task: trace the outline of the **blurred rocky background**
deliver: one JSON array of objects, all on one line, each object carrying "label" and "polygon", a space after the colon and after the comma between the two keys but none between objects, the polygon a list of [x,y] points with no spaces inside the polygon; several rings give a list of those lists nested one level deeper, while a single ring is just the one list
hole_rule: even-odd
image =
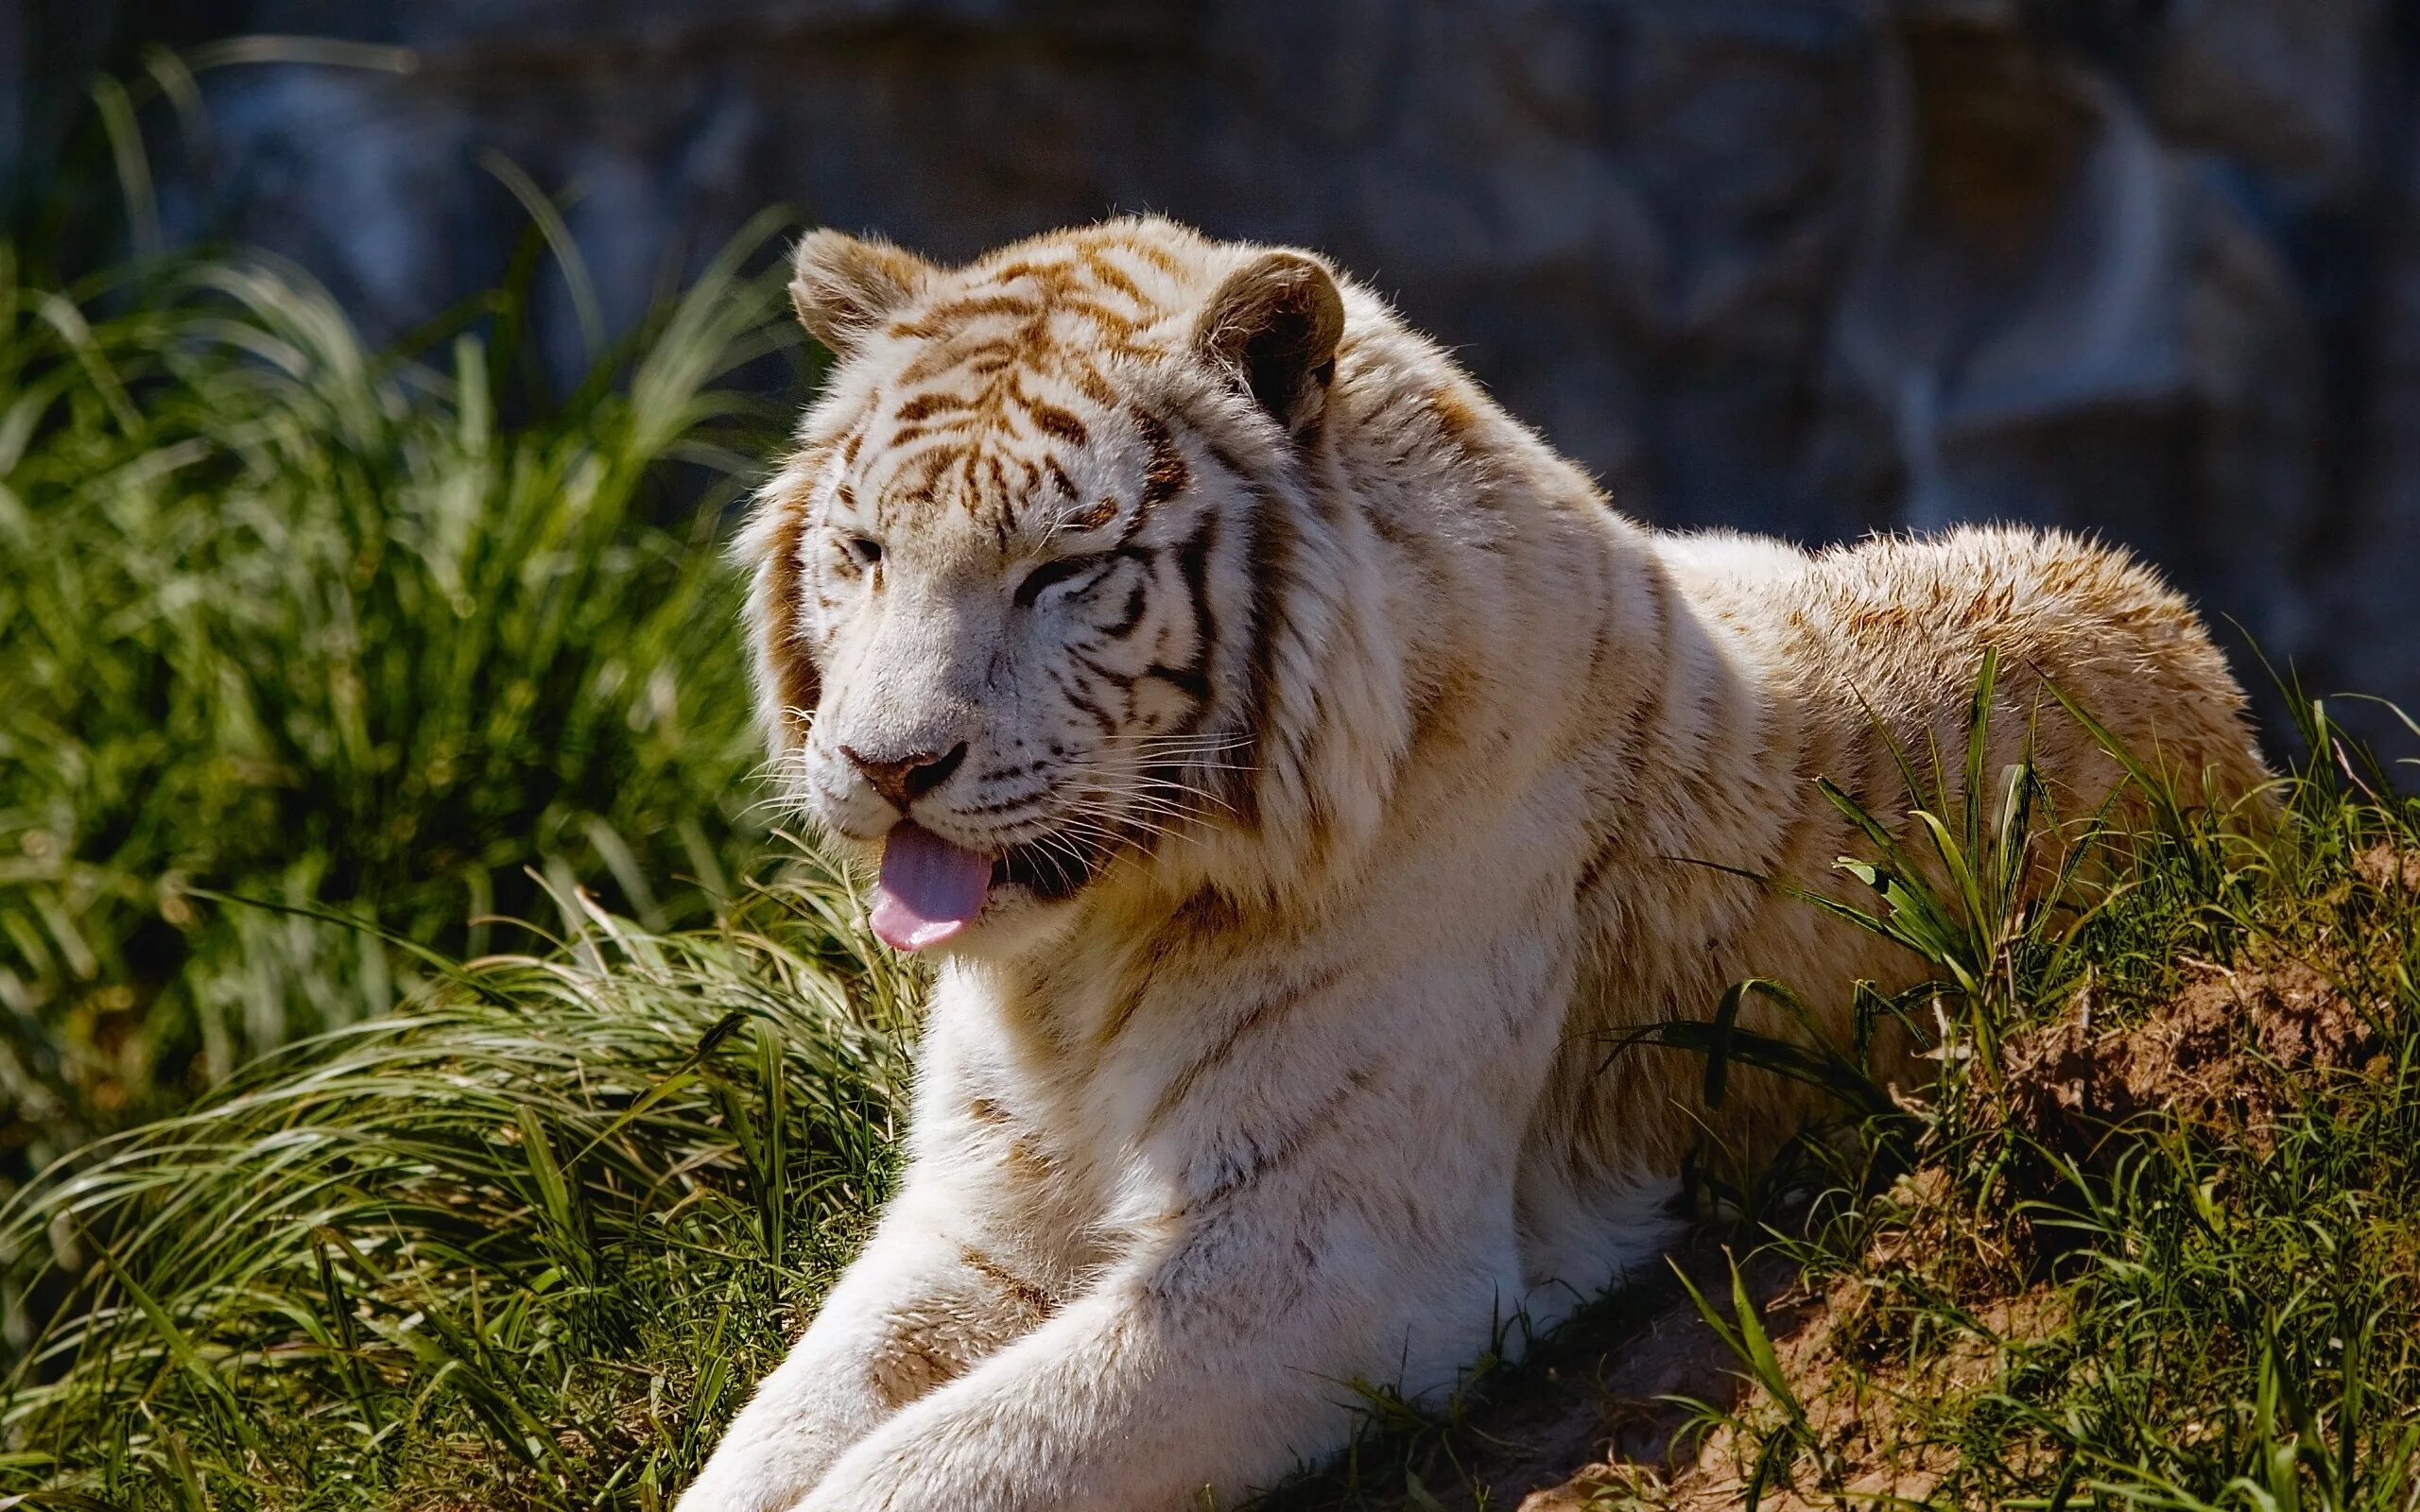
[{"label": "blurred rocky background", "polygon": [[[1521,414],[1598,472],[1620,507],[1661,523],[1740,525],[1817,542],[1893,527],[2008,517],[2094,530],[2142,549],[2318,691],[2359,688],[2420,705],[2420,6],[2364,0],[0,0],[0,159],[25,215],[96,191],[45,173],[99,73],[136,77],[163,47],[196,62],[196,90],[171,89],[143,115],[164,239],[233,238],[285,252],[324,279],[373,331],[395,335],[496,279],[529,217],[507,183],[516,170],[563,204],[606,329],[628,321],[767,202],[953,258],[1032,230],[1122,210],[1163,210],[1224,234],[1313,244],[1376,283]],[[581,299],[554,287],[549,350],[579,368]],[[233,43],[266,36],[361,45]]]}]

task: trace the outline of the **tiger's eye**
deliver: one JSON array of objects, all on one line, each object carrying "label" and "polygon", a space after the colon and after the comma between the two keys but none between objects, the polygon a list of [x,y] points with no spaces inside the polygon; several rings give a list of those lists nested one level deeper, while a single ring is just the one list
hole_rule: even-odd
[{"label": "tiger's eye", "polygon": [[1106,554],[1093,554],[1057,558],[1038,565],[1020,583],[1014,593],[1014,602],[1021,607],[1032,605],[1043,592],[1056,584],[1072,581],[1104,569],[1112,558]]}]

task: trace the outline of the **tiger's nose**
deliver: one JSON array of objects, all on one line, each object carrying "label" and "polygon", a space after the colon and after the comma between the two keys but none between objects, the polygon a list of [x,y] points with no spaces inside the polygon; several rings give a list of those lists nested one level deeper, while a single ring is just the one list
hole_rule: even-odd
[{"label": "tiger's nose", "polygon": [[844,744],[839,751],[883,798],[904,813],[917,799],[945,782],[964,759],[968,747],[964,741],[943,753],[920,752],[894,759],[873,758]]}]

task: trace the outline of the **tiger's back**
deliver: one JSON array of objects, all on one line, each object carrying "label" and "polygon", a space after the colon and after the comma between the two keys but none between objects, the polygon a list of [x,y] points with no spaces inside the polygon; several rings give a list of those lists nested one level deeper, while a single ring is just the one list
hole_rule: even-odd
[{"label": "tiger's back", "polygon": [[[2187,604],[2125,555],[2073,538],[2021,529],[1978,527],[1934,539],[1881,538],[1811,556],[1723,541],[1709,560],[1693,538],[1665,538],[1676,585],[1724,653],[1729,669],[1701,682],[1691,718],[1642,742],[1632,796],[1593,891],[1597,966],[1575,989],[1568,1043],[1596,1050],[1563,1061],[1535,1119],[1526,1196],[1542,1274],[1585,1274],[1591,1258],[1617,1272],[1642,1257],[1602,1247],[1619,1214],[1660,1212],[1682,1163],[1713,1139],[1750,1160],[1832,1108],[1814,1091],[1771,1074],[1738,1073],[1724,1108],[1706,1108],[1696,1057],[1628,1044],[1648,1022],[1704,1017],[1734,983],[1775,977],[1803,997],[1837,1048],[1851,1046],[1853,988],[1864,981],[1890,991],[1920,981],[1926,967],[1913,956],[1768,883],[1781,882],[1872,907],[1877,901],[1834,866],[1841,857],[1875,858],[1874,846],[1816,788],[1824,778],[1891,827],[1918,859],[1931,849],[1910,815],[1919,804],[1957,820],[1973,701],[1987,650],[1998,666],[1987,730],[1985,812],[1997,813],[2009,767],[2030,762],[2049,799],[2033,823],[2037,873],[2117,797],[2116,823],[2142,820],[2118,759],[2058,702],[2064,693],[2191,805],[2252,802],[2267,779],[2233,677]],[[1765,1033],[1803,1040],[1806,1027],[1765,998],[1749,997],[1740,1022]],[[1916,1077],[1902,1037],[1883,1036],[1873,1070],[1904,1083]],[[1640,1217],[1640,1249],[1651,1253],[1666,1235]]]}]

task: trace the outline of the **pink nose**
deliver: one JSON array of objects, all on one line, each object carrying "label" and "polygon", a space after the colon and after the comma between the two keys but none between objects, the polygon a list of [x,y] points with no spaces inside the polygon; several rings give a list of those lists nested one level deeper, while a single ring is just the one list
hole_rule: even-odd
[{"label": "pink nose", "polygon": [[904,813],[917,799],[945,782],[966,756],[967,745],[962,741],[944,753],[919,752],[892,759],[873,758],[845,744],[839,747],[841,753],[883,798]]}]

